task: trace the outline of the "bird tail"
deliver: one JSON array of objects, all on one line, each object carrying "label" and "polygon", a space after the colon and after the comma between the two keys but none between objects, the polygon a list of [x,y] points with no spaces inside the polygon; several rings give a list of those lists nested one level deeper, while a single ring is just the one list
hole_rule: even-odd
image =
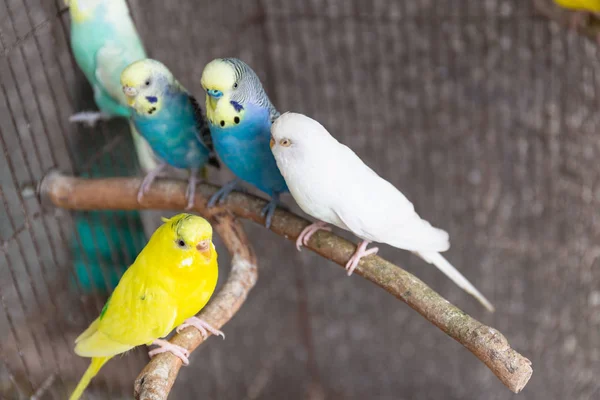
[{"label": "bird tail", "polygon": [[135,126],[130,119],[129,123],[132,136],[138,158],[139,163],[144,173],[145,174],[156,168],[158,165],[157,159],[149,144],[141,135],[137,130]]},{"label": "bird tail", "polygon": [[495,308],[466,278],[439,253],[435,252],[417,252],[417,254],[427,262],[434,265],[457,285],[465,291],[473,296],[490,312],[494,312]]},{"label": "bird tail", "polygon": [[107,357],[93,357],[89,366],[82,377],[77,386],[69,398],[69,400],[78,400],[81,396],[93,378],[107,361],[113,357],[109,356]]}]

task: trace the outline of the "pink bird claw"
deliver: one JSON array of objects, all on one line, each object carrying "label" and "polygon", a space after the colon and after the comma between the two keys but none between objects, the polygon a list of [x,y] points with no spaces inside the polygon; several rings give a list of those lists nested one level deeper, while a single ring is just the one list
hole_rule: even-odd
[{"label": "pink bird claw", "polygon": [[196,175],[197,173],[197,169],[193,170],[192,169],[190,176],[188,186],[186,192],[187,204],[185,208],[185,210],[189,210],[193,207],[194,203],[196,189],[197,181]]},{"label": "pink bird claw", "polygon": [[222,336],[225,340],[225,336],[223,332],[213,327],[202,319],[194,317],[189,318],[176,328],[177,333],[186,328],[192,326],[198,329],[205,340],[208,336],[208,332],[209,332],[216,336]]},{"label": "pink bird claw", "polygon": [[165,167],[167,165],[163,163],[158,165],[155,169],[149,172],[144,178],[142,182],[138,191],[137,198],[138,203],[141,203],[144,195],[147,193],[156,177],[157,177]]},{"label": "pink bird claw", "polygon": [[309,225],[301,232],[296,241],[296,247],[298,251],[301,251],[301,247],[307,245],[310,238],[313,234],[320,230],[323,230],[331,232],[332,228],[324,222],[319,221]]},{"label": "pink bird claw", "polygon": [[181,359],[183,365],[189,365],[189,351],[181,346],[175,345],[165,340],[157,339],[152,342],[152,345],[160,346],[148,352],[148,356],[152,357],[158,354],[169,352]]},{"label": "pink bird claw", "polygon": [[347,271],[347,275],[351,276],[357,266],[362,258],[372,255],[377,254],[379,249],[376,247],[370,248],[372,249],[366,250],[366,249],[370,241],[363,240],[356,250],[352,257],[348,261],[345,266],[345,268]]}]

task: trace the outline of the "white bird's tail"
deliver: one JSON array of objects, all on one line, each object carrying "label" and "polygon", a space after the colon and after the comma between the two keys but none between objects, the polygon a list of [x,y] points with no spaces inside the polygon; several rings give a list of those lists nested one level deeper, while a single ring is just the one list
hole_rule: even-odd
[{"label": "white bird's tail", "polygon": [[457,285],[465,291],[473,296],[490,312],[494,312],[495,308],[468,280],[439,253],[435,252],[417,252],[415,253],[427,262],[434,265]]}]

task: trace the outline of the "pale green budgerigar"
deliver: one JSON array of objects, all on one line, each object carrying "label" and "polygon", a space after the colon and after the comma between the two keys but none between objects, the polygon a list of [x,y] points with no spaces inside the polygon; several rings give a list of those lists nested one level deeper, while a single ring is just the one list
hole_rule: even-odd
[{"label": "pale green budgerigar", "polygon": [[[65,0],[70,9],[71,23],[71,46],[75,59],[93,88],[95,101],[100,112],[81,112],[71,116],[70,122],[84,122],[93,125],[99,120],[115,117],[129,118],[131,113],[120,83],[120,77],[123,69],[135,61],[146,58],[146,53],[132,20],[125,0]],[[146,173],[156,168],[157,163],[148,144],[137,132],[131,123],[130,125],[132,134],[141,167]]]}]

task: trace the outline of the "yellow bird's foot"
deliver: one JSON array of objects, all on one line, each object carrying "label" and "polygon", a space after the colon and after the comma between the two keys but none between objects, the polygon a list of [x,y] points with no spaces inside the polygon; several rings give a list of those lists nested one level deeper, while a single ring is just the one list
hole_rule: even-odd
[{"label": "yellow bird's foot", "polygon": [[360,260],[364,257],[371,255],[377,254],[378,248],[376,247],[366,250],[367,247],[370,242],[371,241],[363,240],[353,255],[346,264],[345,268],[347,271],[347,276],[351,276],[354,270],[357,266]]},{"label": "yellow bird's foot", "polygon": [[200,332],[204,339],[208,338],[207,337],[209,332],[216,336],[222,336],[225,340],[225,336],[223,332],[213,327],[209,324],[201,319],[194,316],[194,317],[189,318],[183,323],[176,328],[177,333],[186,328],[190,326],[196,327]]},{"label": "yellow bird's foot", "polygon": [[182,360],[183,365],[189,365],[189,351],[181,346],[175,345],[165,340],[157,339],[152,342],[152,345],[160,346],[152,350],[148,353],[150,357],[154,356],[161,353],[170,352]]},{"label": "yellow bird's foot", "polygon": [[332,229],[326,223],[321,221],[318,221],[308,226],[301,232],[296,241],[296,247],[298,251],[301,251],[301,247],[307,245],[309,240],[311,236],[319,230],[323,230],[331,232]]}]

